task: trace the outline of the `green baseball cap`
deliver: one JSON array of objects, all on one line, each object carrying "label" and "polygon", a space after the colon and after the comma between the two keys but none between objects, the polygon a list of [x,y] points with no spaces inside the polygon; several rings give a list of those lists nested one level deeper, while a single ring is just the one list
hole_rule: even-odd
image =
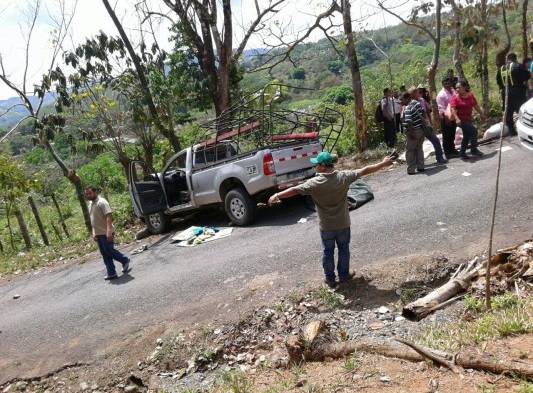
[{"label": "green baseball cap", "polygon": [[313,165],[318,165],[331,166],[333,163],[333,159],[332,155],[328,152],[326,151],[322,151],[322,152],[318,154],[316,158],[311,158],[310,161]]}]

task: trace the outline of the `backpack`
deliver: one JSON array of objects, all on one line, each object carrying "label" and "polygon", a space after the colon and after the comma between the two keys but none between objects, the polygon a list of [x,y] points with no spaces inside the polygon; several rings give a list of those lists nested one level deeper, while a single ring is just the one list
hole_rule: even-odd
[{"label": "backpack", "polygon": [[384,121],[384,117],[382,109],[381,100],[378,103],[377,108],[376,106],[374,117],[376,122],[380,123]]}]

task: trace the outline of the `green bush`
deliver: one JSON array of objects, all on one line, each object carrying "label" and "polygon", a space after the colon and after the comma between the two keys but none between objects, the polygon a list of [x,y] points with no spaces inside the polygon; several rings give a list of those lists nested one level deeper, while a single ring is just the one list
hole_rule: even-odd
[{"label": "green bush", "polygon": [[292,78],[298,80],[305,80],[306,78],[306,73],[305,69],[301,67],[296,67],[298,68],[293,69],[291,75]]},{"label": "green bush", "polygon": [[340,85],[327,89],[325,93],[322,97],[322,102],[328,104],[334,104],[345,105],[354,100],[353,92],[351,87],[347,85]]},{"label": "green bush", "polygon": [[135,218],[133,214],[133,209],[129,193],[123,193],[119,194],[114,194],[110,196],[110,204],[112,205],[113,213],[113,221],[116,229],[122,229],[127,226],[132,224]]},{"label": "green bush", "polygon": [[78,171],[78,173],[85,185],[92,185],[102,190],[105,195],[111,191],[120,193],[125,191],[126,187],[126,179],[122,167],[110,153],[105,153],[98,156],[91,162],[81,167]]},{"label": "green bush", "polygon": [[344,66],[344,62],[341,60],[333,60],[335,61],[330,61],[328,64],[328,70],[334,74],[336,75],[340,75],[342,73]]},{"label": "green bush", "polygon": [[26,162],[32,165],[40,165],[45,163],[49,161],[50,159],[50,154],[43,148],[39,146],[38,146],[29,151],[27,154],[25,154],[24,158]]}]

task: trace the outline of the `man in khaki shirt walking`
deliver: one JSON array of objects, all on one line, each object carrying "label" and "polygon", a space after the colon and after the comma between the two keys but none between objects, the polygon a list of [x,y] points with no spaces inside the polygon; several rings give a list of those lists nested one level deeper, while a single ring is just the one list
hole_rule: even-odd
[{"label": "man in khaki shirt walking", "polygon": [[97,188],[90,186],[85,189],[85,197],[89,202],[89,210],[91,222],[93,230],[93,238],[97,243],[105,265],[106,266],[107,274],[104,279],[111,280],[118,278],[113,260],[120,262],[123,266],[122,271],[125,274],[131,270],[130,265],[130,259],[119,251],[114,248],[114,238],[115,234],[112,222],[112,210],[107,200],[98,195]]},{"label": "man in khaki shirt walking", "polygon": [[323,151],[315,158],[311,158],[311,162],[316,168],[316,176],[297,186],[289,188],[270,197],[269,204],[280,203],[282,199],[300,195],[311,195],[317,209],[323,251],[322,260],[326,284],[332,288],[336,288],[336,281],[334,257],[335,243],[338,249],[338,259],[337,270],[340,283],[348,281],[355,275],[349,271],[350,253],[349,246],[351,234],[350,229],[350,220],[347,196],[350,185],[361,176],[370,174],[391,165],[395,157],[392,155],[385,158],[381,163],[367,166],[357,171],[351,170],[338,171],[334,169],[333,158],[329,152]]}]

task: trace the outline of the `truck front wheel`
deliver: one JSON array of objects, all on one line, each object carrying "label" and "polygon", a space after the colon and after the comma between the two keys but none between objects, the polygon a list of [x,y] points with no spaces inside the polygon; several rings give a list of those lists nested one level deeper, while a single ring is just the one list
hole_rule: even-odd
[{"label": "truck front wheel", "polygon": [[162,212],[159,212],[147,215],[146,215],[144,220],[151,234],[159,234],[164,233],[167,229],[170,223],[170,218]]},{"label": "truck front wheel", "polygon": [[240,188],[235,188],[228,192],[225,197],[225,210],[231,221],[236,225],[243,226],[251,223],[255,217],[256,203],[244,189]]}]

